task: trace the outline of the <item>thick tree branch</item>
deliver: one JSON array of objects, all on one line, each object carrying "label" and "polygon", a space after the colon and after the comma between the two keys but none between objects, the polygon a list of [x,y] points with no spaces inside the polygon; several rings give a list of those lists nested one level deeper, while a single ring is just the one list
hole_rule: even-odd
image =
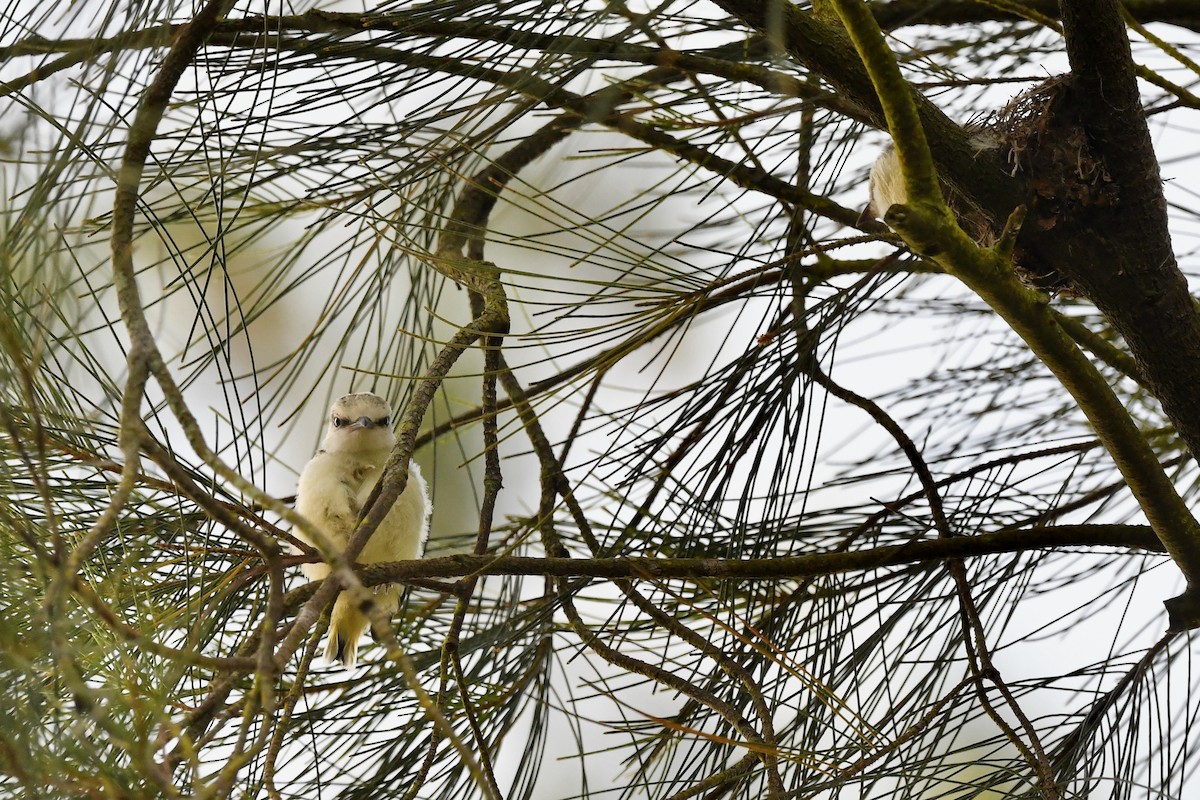
[{"label": "thick tree branch", "polygon": [[[985,300],[1026,343],[1076,400],[1120,471],[1157,534],[1188,581],[1187,592],[1166,602],[1172,630],[1200,626],[1200,526],[1161,468],[1155,456],[1124,407],[1096,369],[1055,322],[1042,296],[1019,283],[1011,267],[1011,254],[1024,212],[1014,212],[999,243],[993,248],[980,248],[963,232],[938,191],[916,103],[904,89],[897,66],[879,30],[860,0],[833,0],[874,83],[882,95],[887,124],[891,130],[904,132],[896,142],[906,188],[912,199],[907,205],[894,205],[887,215],[888,224],[917,252],[934,259]],[[1117,97],[1128,99],[1128,92]]]},{"label": "thick tree branch", "polygon": [[1174,255],[1158,163],[1142,106],[1125,26],[1116,0],[1093,2],[1063,2],[1063,24],[1072,71],[1069,109],[1087,133],[1088,143],[1111,176],[1119,194],[1116,206],[1081,208],[1078,219],[1034,242],[1105,314],[1127,342],[1149,385],[1193,454],[1200,452],[1200,394],[1194,390],[1200,383],[1200,319]]}]

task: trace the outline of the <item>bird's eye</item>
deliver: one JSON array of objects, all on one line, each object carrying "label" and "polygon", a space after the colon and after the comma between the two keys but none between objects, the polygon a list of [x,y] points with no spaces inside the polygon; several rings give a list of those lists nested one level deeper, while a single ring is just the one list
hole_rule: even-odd
[{"label": "bird's eye", "polygon": [[390,424],[390,417],[386,416],[379,418],[376,422],[377,426],[386,427]]},{"label": "bird's eye", "polygon": [[340,417],[334,416],[332,419],[332,423],[335,428],[339,428],[346,424],[346,420]]}]

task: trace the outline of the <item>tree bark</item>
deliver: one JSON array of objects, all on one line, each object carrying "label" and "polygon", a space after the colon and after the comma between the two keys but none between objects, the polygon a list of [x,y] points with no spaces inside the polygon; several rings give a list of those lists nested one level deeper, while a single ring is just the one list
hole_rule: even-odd
[{"label": "tree bark", "polygon": [[1173,252],[1159,167],[1140,99],[1127,35],[1117,0],[1063,0],[1062,14],[1068,54],[1072,67],[1070,112],[1076,115],[1091,148],[1107,168],[1118,193],[1115,206],[1079,206],[1076,217],[1043,234],[1035,234],[1035,245],[1096,304],[1126,341],[1150,387],[1194,456],[1200,449],[1200,317]]}]

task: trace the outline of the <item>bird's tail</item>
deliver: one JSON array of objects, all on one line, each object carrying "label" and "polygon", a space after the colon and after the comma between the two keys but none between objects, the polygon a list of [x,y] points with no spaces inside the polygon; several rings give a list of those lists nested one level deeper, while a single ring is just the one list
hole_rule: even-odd
[{"label": "bird's tail", "polygon": [[367,625],[367,619],[351,600],[348,593],[342,592],[338,597],[332,610],[326,652],[326,658],[331,661],[341,661],[347,668],[355,665],[358,641]]},{"label": "bird's tail", "polygon": [[[344,592],[338,596],[331,614],[328,639],[325,655],[327,660],[341,662],[347,667],[353,667],[356,661],[358,642],[369,623],[367,616],[352,601],[348,593]],[[399,590],[394,584],[377,587],[372,599],[384,612],[390,618],[398,608]]]}]

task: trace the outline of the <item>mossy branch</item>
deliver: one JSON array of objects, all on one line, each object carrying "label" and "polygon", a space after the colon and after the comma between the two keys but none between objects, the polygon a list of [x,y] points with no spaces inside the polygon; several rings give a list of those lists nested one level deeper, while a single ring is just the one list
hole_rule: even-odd
[{"label": "mossy branch", "polygon": [[895,146],[909,203],[929,203],[945,207],[933,160],[920,118],[908,85],[900,73],[898,65],[870,11],[862,0],[833,0],[833,4],[861,58],[876,92]]},{"label": "mossy branch", "polygon": [[1011,244],[1019,230],[1023,209],[1015,210],[998,245],[993,248],[981,248],[961,229],[937,188],[937,176],[915,105],[880,29],[862,0],[833,0],[876,87],[900,158],[909,203],[892,207],[885,220],[918,253],[933,260],[979,295],[1026,343],[1077,402],[1126,481],[1155,532],[1188,581],[1188,592],[1167,602],[1171,630],[1200,627],[1200,603],[1193,597],[1200,589],[1200,526],[1164,471],[1147,442],[1110,386],[1056,321],[1045,295],[1021,284],[1011,268]]},{"label": "mossy branch", "polygon": [[[1044,295],[1020,284],[1000,250],[980,248],[949,217],[918,206],[899,205],[888,211],[887,222],[915,249],[933,259],[971,288],[1008,323],[1074,398],[1111,456],[1161,542],[1189,581],[1188,597],[1200,583],[1200,527],[1158,462],[1146,440],[1104,378],[1057,323]],[[1200,614],[1193,614],[1172,601],[1168,603],[1172,629],[1200,626]]]}]

